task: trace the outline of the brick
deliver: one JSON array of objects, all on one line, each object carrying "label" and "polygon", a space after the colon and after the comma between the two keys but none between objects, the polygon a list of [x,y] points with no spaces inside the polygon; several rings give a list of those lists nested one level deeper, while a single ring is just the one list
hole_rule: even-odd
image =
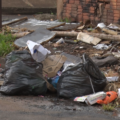
[{"label": "brick", "polygon": [[119,20],[119,17],[114,17],[114,20],[117,20],[115,21]]},{"label": "brick", "polygon": [[67,10],[67,7],[63,7],[63,10]]},{"label": "brick", "polygon": [[112,16],[117,17],[119,18],[120,15],[119,14],[115,14]]},{"label": "brick", "polygon": [[77,12],[78,15],[82,14],[82,12]]},{"label": "brick", "polygon": [[89,13],[83,13],[83,16],[89,16]]},{"label": "brick", "polygon": [[104,7],[107,9],[110,8],[110,4],[108,4]]},{"label": "brick", "polygon": [[90,11],[94,11],[96,9],[94,7],[90,7]]},{"label": "brick", "polygon": [[75,18],[70,18],[72,19],[69,21],[74,22],[77,20]]},{"label": "brick", "polygon": [[77,11],[71,11],[72,14],[77,14]]},{"label": "brick", "polygon": [[114,20],[112,20],[108,19],[107,22],[108,23],[113,23]]},{"label": "brick", "polygon": [[67,10],[66,13],[71,13],[71,11]]},{"label": "brick", "polygon": [[77,5],[73,4],[68,4],[65,6],[70,7],[77,7]]},{"label": "brick", "polygon": [[95,20],[95,17],[91,17],[90,15],[90,19],[93,20]]},{"label": "brick", "polygon": [[116,14],[120,14],[120,11],[118,10],[114,10],[113,13]]},{"label": "brick", "polygon": [[78,9],[82,9],[82,5],[78,5]]},{"label": "brick", "polygon": [[95,13],[95,11],[91,11],[90,9],[90,13]]},{"label": "brick", "polygon": [[120,6],[116,6],[116,9],[119,10],[120,10]]},{"label": "brick", "polygon": [[71,11],[72,10],[73,11],[77,11],[77,8],[72,7]]},{"label": "brick", "polygon": [[95,17],[95,21],[100,21],[100,18],[99,17]]},{"label": "brick", "polygon": [[120,6],[120,2],[116,4],[116,6]]},{"label": "brick", "polygon": [[63,0],[64,4],[65,3],[69,0]]},{"label": "brick", "polygon": [[100,2],[109,2],[111,0],[97,0]]},{"label": "brick", "polygon": [[74,4],[75,2],[75,0],[69,0],[70,5],[71,4]]},{"label": "brick", "polygon": [[81,9],[76,10],[79,12],[80,12],[84,11]]},{"label": "brick", "polygon": [[119,21],[118,20],[114,20],[113,23],[118,23]]},{"label": "brick", "polygon": [[77,17],[77,14],[71,14],[72,17]]},{"label": "brick", "polygon": [[66,13],[66,16],[71,16],[71,14],[70,13]]},{"label": "brick", "polygon": [[75,0],[75,3],[73,4],[79,5],[80,3],[80,1],[79,0]]},{"label": "brick", "polygon": [[83,16],[83,19],[86,20],[90,18],[89,16]]}]

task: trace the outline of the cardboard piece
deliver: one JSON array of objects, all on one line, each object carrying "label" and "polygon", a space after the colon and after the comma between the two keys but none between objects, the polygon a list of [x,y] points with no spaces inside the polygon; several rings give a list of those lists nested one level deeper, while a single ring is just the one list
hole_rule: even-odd
[{"label": "cardboard piece", "polygon": [[55,77],[57,73],[63,65],[67,58],[65,56],[61,55],[50,55],[52,56],[48,56],[42,63],[43,63],[43,71],[44,73],[43,74],[50,78],[53,77]]},{"label": "cardboard piece", "polygon": [[74,100],[74,101],[81,102],[86,102],[87,105],[92,105],[98,102],[96,101],[98,100],[102,100],[106,97],[106,93],[104,92],[99,92],[94,94],[93,94],[80,97],[76,97]]},{"label": "cardboard piece", "polygon": [[94,37],[82,32],[79,32],[78,37],[77,35],[77,40],[79,40],[86,43],[96,45],[102,40],[100,38]]}]

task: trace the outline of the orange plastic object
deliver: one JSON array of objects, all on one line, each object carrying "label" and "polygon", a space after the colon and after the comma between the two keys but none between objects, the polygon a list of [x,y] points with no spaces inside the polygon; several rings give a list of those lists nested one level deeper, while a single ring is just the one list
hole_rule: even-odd
[{"label": "orange plastic object", "polygon": [[117,98],[117,93],[114,91],[109,91],[111,92],[106,92],[106,98],[103,100],[98,100],[97,103],[100,104],[107,104],[111,102]]}]

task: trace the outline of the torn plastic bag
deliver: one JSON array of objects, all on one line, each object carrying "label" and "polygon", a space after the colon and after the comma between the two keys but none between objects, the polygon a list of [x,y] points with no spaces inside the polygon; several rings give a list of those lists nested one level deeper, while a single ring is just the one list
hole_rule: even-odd
[{"label": "torn plastic bag", "polygon": [[[73,98],[77,96],[81,96],[88,95],[93,93],[93,89],[94,87],[94,90],[95,92],[102,91],[106,85],[107,80],[106,79],[104,75],[103,75],[99,69],[89,57],[85,54],[84,54],[82,58],[83,59],[83,63],[78,63],[80,64],[70,67],[68,67],[66,71],[62,73],[62,74],[58,82],[57,86],[58,96],[69,98]],[[91,87],[93,86],[93,88]]]},{"label": "torn plastic bag", "polygon": [[38,95],[45,94],[47,90],[46,82],[45,81],[42,76],[42,64],[39,64],[34,61],[31,56],[27,51],[19,51],[15,52],[11,52],[8,56],[7,54],[6,61],[6,70],[4,75],[4,79],[5,81],[3,85],[0,89],[0,92],[6,95],[12,95],[27,94]]}]

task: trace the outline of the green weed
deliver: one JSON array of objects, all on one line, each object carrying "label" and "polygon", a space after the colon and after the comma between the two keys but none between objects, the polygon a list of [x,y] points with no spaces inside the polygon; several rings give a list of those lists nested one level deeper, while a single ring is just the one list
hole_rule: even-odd
[{"label": "green weed", "polygon": [[115,105],[109,104],[105,105],[105,104],[101,107],[106,111],[114,111],[115,107]]},{"label": "green weed", "polygon": [[61,19],[60,22],[64,22],[69,23],[72,21],[68,18],[64,18],[66,19]]},{"label": "green weed", "polygon": [[16,38],[12,36],[12,34],[5,35],[1,34],[0,35],[0,57],[4,56],[11,52],[13,49],[14,51],[13,42],[15,39]]}]

